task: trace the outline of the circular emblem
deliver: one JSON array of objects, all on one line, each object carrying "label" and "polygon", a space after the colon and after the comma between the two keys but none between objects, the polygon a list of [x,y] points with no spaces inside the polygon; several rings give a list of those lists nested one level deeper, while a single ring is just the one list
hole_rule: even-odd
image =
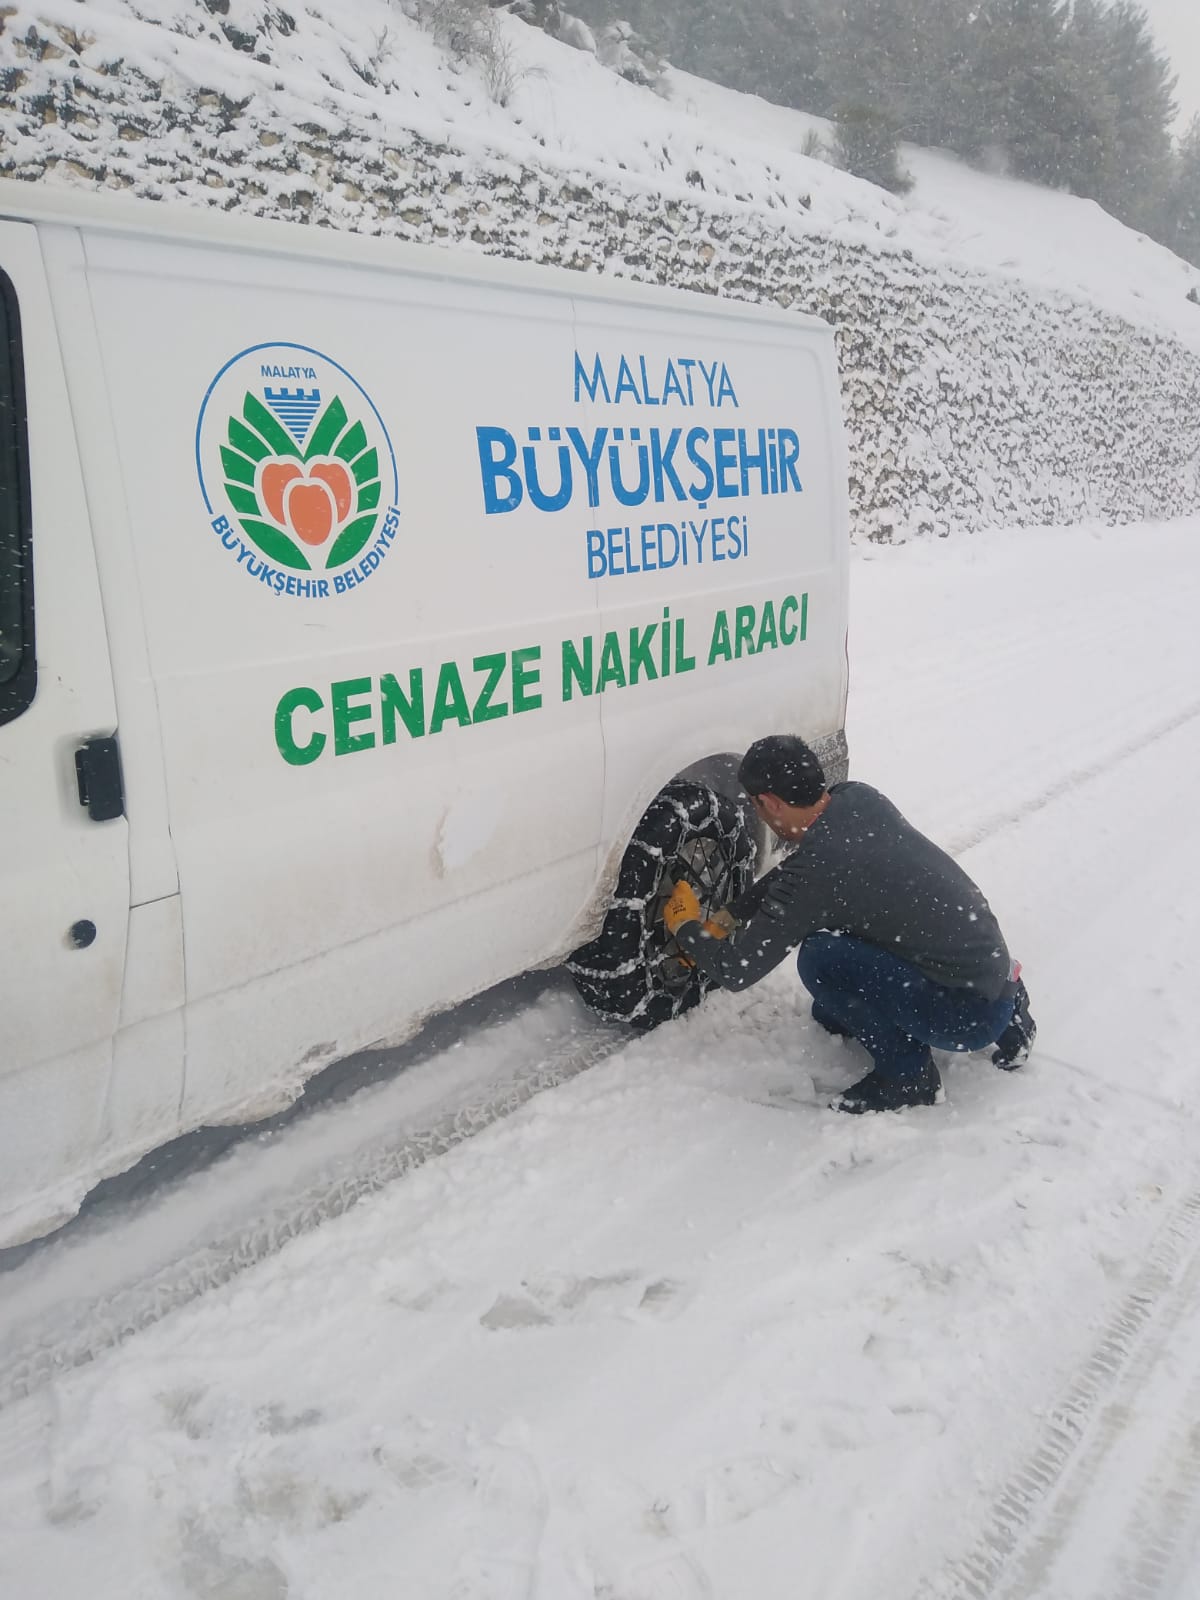
[{"label": "circular emblem", "polygon": [[343,366],[320,352],[300,344],[270,343],[253,346],[232,357],[218,372],[202,401],[196,432],[196,461],[202,495],[213,530],[232,559],[250,578],[280,595],[322,600],[360,586],[380,567],[399,529],[398,482],[394,451],[384,422],[366,390]]}]

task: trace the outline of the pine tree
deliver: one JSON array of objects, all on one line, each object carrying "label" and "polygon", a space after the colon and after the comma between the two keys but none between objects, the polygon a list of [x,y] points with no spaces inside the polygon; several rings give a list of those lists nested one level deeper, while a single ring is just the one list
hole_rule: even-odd
[{"label": "pine tree", "polygon": [[977,138],[981,149],[991,148],[1001,152],[1015,173],[1044,183],[1059,184],[1069,163],[1068,152],[1078,114],[1078,95],[1065,33],[1069,12],[1066,0],[981,0],[978,12],[975,66],[978,101]]},{"label": "pine tree", "polygon": [[1149,227],[1160,214],[1170,179],[1171,151],[1170,129],[1175,115],[1174,82],[1167,59],[1158,52],[1144,11],[1129,0],[1117,0],[1104,18],[1108,34],[1105,75],[1115,109],[1114,155],[1096,198],[1116,215],[1133,226]]},{"label": "pine tree", "polygon": [[911,189],[913,180],[901,167],[898,155],[898,129],[895,119],[886,112],[863,102],[850,102],[840,108],[835,127],[834,158],[838,167],[895,193],[904,193]]},{"label": "pine tree", "polygon": [[1182,139],[1175,157],[1166,210],[1168,242],[1174,250],[1195,265],[1200,266],[1200,116],[1196,116]]},{"label": "pine tree", "polygon": [[1063,72],[1071,97],[1070,114],[1061,119],[1062,141],[1060,179],[1077,194],[1099,199],[1113,188],[1117,164],[1119,110],[1111,70],[1112,34],[1111,13],[1108,0],[1076,0],[1065,38],[1069,67]]},{"label": "pine tree", "polygon": [[920,10],[924,19],[921,43],[921,72],[914,87],[912,107],[908,119],[913,142],[950,149],[968,155],[978,153],[978,95],[975,81],[979,31],[977,10],[965,0],[929,0]]},{"label": "pine tree", "polygon": [[918,0],[838,0],[831,22],[828,70],[836,128],[836,160],[850,172],[899,193],[912,186],[900,165],[897,150],[899,139],[920,137],[926,73],[923,44],[923,31],[917,14]]},{"label": "pine tree", "polygon": [[784,105],[823,115],[830,109],[830,93],[827,81],[823,34],[814,0],[760,0],[760,24],[749,62],[761,86],[753,90]]},{"label": "pine tree", "polygon": [[657,25],[663,33],[663,49],[674,65],[744,92],[755,93],[784,105],[820,113],[826,109],[829,97],[822,76],[821,34],[812,0],[751,0],[737,8],[704,0],[659,10]]},{"label": "pine tree", "polygon": [[923,31],[917,15],[919,0],[840,0],[835,9],[831,33],[835,53],[830,73],[837,111],[853,106],[868,106],[876,115],[894,122],[901,137],[912,137],[912,113],[924,80]]}]

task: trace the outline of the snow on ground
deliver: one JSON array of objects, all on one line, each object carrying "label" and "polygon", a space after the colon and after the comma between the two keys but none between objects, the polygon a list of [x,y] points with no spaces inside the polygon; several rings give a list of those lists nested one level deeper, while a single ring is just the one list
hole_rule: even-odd
[{"label": "snow on ground", "polygon": [[[854,560],[850,729],[854,767],[955,850],[988,892],[1025,966],[1042,1032],[1033,1062],[1011,1077],[978,1058],[946,1062],[946,1107],[857,1122],[824,1109],[828,1089],[862,1070],[857,1048],[817,1035],[789,967],[742,996],[725,996],[551,1093],[191,1307],[0,1416],[0,1592],[26,1599],[355,1599],[785,1600],[1009,1594],[1053,1600],[1173,1592],[1145,1529],[1138,1489],[1171,1506],[1170,1539],[1184,1571],[1200,1503],[1186,1448],[1166,1436],[1194,1395],[1187,1337],[1157,1354],[1200,1303],[1188,1201],[1200,1183],[1196,1151],[1200,845],[1191,819],[1200,764],[1200,518],[1165,526],[1039,530],[862,553]],[[980,1541],[1002,1551],[1022,1506],[1092,1407],[1095,1447],[1080,1481],[1107,1491],[1044,1527],[1019,1589],[972,1587],[953,1563]],[[1149,1432],[1115,1480],[1103,1477],[1119,1431],[1090,1372],[1139,1335],[1129,1413]]]}]

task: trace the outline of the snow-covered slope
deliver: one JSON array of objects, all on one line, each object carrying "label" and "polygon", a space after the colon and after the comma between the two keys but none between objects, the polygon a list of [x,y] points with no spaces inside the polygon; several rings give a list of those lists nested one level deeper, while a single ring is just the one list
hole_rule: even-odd
[{"label": "snow-covered slope", "polygon": [[1199,506],[1200,308],[1186,298],[1199,273],[1086,202],[973,172],[943,155],[907,152],[917,186],[899,199],[800,153],[805,136],[824,124],[673,72],[662,96],[624,82],[589,56],[501,15],[491,68],[455,61],[389,0],[287,10],[263,0],[16,0],[0,16],[0,72],[15,112],[0,125],[0,171],[37,181],[103,184],[174,202],[213,205],[667,281],[711,292],[774,300],[828,316],[839,328],[853,463],[852,495],[858,530],[878,537],[923,528],[1176,515]]}]

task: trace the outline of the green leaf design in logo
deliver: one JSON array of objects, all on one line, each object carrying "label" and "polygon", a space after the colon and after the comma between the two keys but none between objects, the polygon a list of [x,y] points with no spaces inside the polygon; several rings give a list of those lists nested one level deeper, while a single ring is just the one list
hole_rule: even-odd
[{"label": "green leaf design in logo", "polygon": [[377,510],[381,494],[380,473],[377,449],[370,446],[365,429],[360,421],[350,422],[340,398],[336,397],[328,403],[316,424],[304,456],[305,462],[318,456],[330,457],[345,463],[353,477],[356,490],[355,517],[342,529],[329,553],[326,565],[330,568],[346,564],[357,556],[373,535],[378,519]]},{"label": "green leaf design in logo", "polygon": [[317,546],[324,540],[333,511],[336,496],[337,518],[354,515],[337,533],[324,562],[325,569],[340,567],[354,559],[371,539],[376,527],[382,490],[378,455],[361,421],[352,421],[340,397],[332,398],[318,417],[303,451],[267,408],[249,390],[244,397],[241,417],[230,417],[226,444],[220,447],[225,493],[244,533],[264,555],[281,566],[296,571],[314,570],[299,543]]},{"label": "green leaf design in logo", "polygon": [[228,444],[221,447],[220,455],[225,477],[225,492],[244,532],[262,553],[281,566],[298,571],[312,571],[311,564],[285,532],[265,520],[255,487],[258,465],[267,458],[290,457],[300,461],[300,451],[286,431],[252,393],[246,392],[243,404],[243,420],[231,416],[228,429]]}]

